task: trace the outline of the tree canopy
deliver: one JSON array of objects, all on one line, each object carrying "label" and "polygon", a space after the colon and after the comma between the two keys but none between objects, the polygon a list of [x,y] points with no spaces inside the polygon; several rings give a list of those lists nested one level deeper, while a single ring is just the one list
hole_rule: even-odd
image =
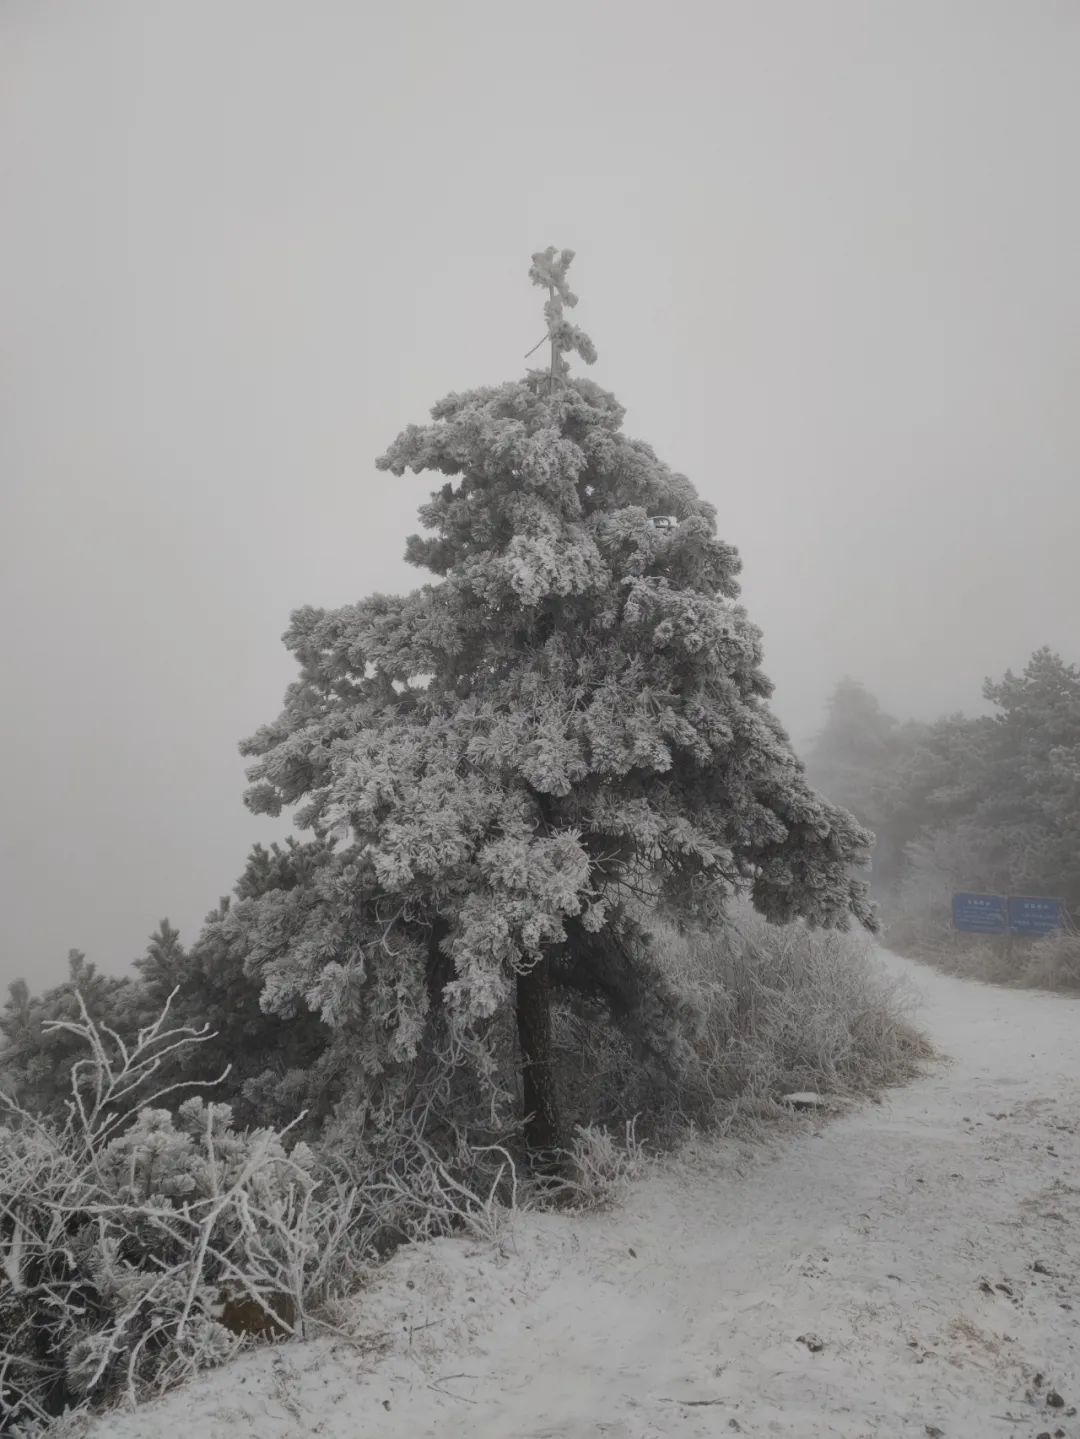
[{"label": "tree canopy", "polygon": [[[419,512],[426,535],[409,537],[405,556],[436,578],[406,595],[376,595],[336,610],[296,610],[284,640],[300,665],[281,714],[241,746],[252,761],[248,805],[269,814],[295,804],[297,824],[343,843],[326,849],[306,884],[278,894],[248,960],[262,977],[264,1007],[285,1015],[307,1007],[358,1035],[358,1062],[371,1071],[414,1053],[434,1008],[461,1032],[473,1032],[516,1003],[526,1070],[541,1072],[546,985],[555,981],[593,990],[632,1007],[639,906],[663,906],[710,923],[741,888],[768,918],[836,926],[873,921],[864,883],[853,870],[864,860],[869,837],[850,816],[814,793],[769,705],[760,634],[737,601],[740,558],[716,533],[716,511],[644,444],[622,433],[623,407],[591,380],[569,376],[568,353],[594,361],[592,341],[565,316],[577,302],[566,281],[572,251],[535,254],[530,278],[545,290],[550,364],[513,382],[451,394],[433,408],[431,424],[407,427],[377,464],[393,476],[431,471],[446,478]],[[541,1031],[533,1042],[520,1026],[530,1010]]]}]

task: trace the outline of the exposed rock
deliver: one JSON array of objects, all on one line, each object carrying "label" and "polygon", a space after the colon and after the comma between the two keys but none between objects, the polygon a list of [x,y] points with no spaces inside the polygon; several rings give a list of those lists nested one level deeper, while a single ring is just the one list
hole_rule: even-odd
[{"label": "exposed rock", "polygon": [[784,1095],[781,1101],[798,1111],[805,1111],[828,1108],[828,1100],[823,1096],[813,1091],[800,1091]]}]

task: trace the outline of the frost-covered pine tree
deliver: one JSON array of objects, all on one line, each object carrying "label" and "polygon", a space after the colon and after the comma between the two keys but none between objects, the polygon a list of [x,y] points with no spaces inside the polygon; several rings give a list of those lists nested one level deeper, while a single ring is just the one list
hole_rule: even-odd
[{"label": "frost-covered pine tree", "polygon": [[566,317],[576,300],[566,281],[572,251],[534,254],[530,279],[545,290],[550,363],[514,382],[449,395],[432,410],[432,424],[406,428],[377,465],[395,476],[432,471],[446,478],[419,512],[428,536],[408,539],[406,557],[436,578],[406,596],[377,595],[339,610],[299,609],[284,639],[301,666],[279,718],[241,746],[253,758],[249,807],[274,814],[294,804],[300,826],[348,838],[303,886],[284,895],[252,957],[264,977],[263,1005],[284,1014],[308,1005],[363,1037],[356,1062],[370,1071],[414,1053],[434,1012],[460,1031],[477,1031],[500,1013],[513,1012],[519,1039],[527,1140],[534,1151],[550,1151],[561,1140],[551,1056],[549,993],[554,984],[606,999],[617,1019],[631,1015],[642,996],[643,914],[658,906],[707,925],[741,889],[769,919],[841,927],[872,918],[858,867],[870,840],[850,816],[814,794],[768,702],[760,634],[737,603],[737,551],[716,536],[715,510],[644,444],[622,434],[623,410],[611,394],[569,372],[568,353],[593,362],[593,342]]}]

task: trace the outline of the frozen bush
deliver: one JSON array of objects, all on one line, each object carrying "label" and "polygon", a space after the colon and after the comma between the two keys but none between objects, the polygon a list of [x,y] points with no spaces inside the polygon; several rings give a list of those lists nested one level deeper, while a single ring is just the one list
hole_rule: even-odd
[{"label": "frozen bush", "polygon": [[1067,991],[1080,991],[1080,934],[1073,932],[1061,932],[1038,941],[1030,946],[1025,956],[1025,962],[1019,976],[1019,982],[1035,987]]},{"label": "frozen bush", "polygon": [[40,1423],[66,1407],[122,1394],[132,1401],[231,1356],[242,1339],[223,1322],[230,1303],[241,1299],[272,1316],[279,1333],[302,1328],[309,1294],[325,1263],[323,1219],[315,1203],[314,1157],[302,1144],[287,1151],[282,1134],[267,1130],[234,1132],[229,1107],[188,1097],[173,1114],[159,1104],[171,1091],[154,1092],[154,1079],[167,1055],[200,1037],[190,1030],[166,1030],[166,1012],[130,1046],[95,1025],[83,1007],[81,1020],[64,1023],[90,1051],[72,1070],[72,1098],[66,1123],[39,1119],[5,1099],[0,1130],[0,1226],[6,1282],[0,1289],[0,1427]]},{"label": "frozen bush", "polygon": [[791,1089],[818,1089],[847,1095],[869,1092],[910,1077],[929,1049],[908,1022],[905,997],[874,963],[872,941],[862,934],[812,929],[801,923],[774,926],[747,908],[737,910],[727,924],[709,931],[682,930],[662,920],[652,921],[652,962],[663,1003],[646,1008],[644,1023],[663,1026],[663,1035],[644,1035],[637,1046],[599,1013],[574,1010],[562,1015],[557,1031],[564,1082],[585,1125],[598,1115],[613,1129],[637,1114],[640,1132],[660,1144],[671,1142],[688,1123],[708,1129],[727,1124],[737,1115],[769,1109],[776,1098]]},{"label": "frozen bush", "polygon": [[645,1152],[636,1134],[636,1123],[633,1119],[626,1122],[620,1134],[594,1125],[577,1127],[570,1148],[568,1173],[561,1187],[570,1207],[587,1210],[599,1210],[609,1207],[617,1201],[631,1181],[643,1173],[646,1162]]}]

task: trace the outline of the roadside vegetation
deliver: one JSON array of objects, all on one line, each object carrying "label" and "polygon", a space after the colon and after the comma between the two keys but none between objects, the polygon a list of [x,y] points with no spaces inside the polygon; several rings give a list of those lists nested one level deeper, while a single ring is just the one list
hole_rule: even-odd
[{"label": "roadside vegetation", "polygon": [[[1080,938],[1072,926],[1080,911],[1080,669],[1046,648],[1035,651],[1022,671],[985,682],[982,698],[987,712],[971,716],[955,713],[932,722],[898,721],[860,684],[847,678],[836,685],[823,728],[808,754],[808,771],[820,789],[855,814],[875,835],[870,872],[888,946],[952,973],[993,982],[1073,992],[1080,989]],[[954,932],[950,901],[956,892],[1053,898],[1063,903],[1066,928],[1043,937],[984,937]]]}]

